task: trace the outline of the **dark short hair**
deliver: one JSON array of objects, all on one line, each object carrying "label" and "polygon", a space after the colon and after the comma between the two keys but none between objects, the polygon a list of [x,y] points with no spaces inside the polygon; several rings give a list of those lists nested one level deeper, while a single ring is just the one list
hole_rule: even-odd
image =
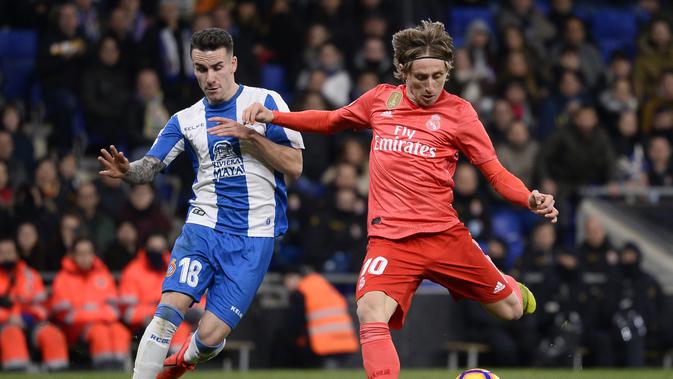
[{"label": "dark short hair", "polygon": [[195,49],[206,51],[213,51],[224,47],[228,53],[233,54],[233,38],[226,30],[219,28],[207,28],[196,32],[192,35],[190,52]]}]

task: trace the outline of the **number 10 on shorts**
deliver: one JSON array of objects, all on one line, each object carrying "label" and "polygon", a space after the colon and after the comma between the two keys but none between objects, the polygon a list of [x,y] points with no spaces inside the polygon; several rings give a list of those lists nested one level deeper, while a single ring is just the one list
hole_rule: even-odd
[{"label": "number 10 on shorts", "polygon": [[360,275],[362,278],[367,272],[373,275],[381,275],[384,271],[388,263],[387,259],[381,256],[377,256],[379,257],[367,259],[363,265]]},{"label": "number 10 on shorts", "polygon": [[193,260],[189,257],[185,257],[180,260],[178,265],[181,269],[179,281],[181,283],[185,283],[191,287],[197,287],[199,280],[198,275],[202,269],[202,265],[198,260]]}]

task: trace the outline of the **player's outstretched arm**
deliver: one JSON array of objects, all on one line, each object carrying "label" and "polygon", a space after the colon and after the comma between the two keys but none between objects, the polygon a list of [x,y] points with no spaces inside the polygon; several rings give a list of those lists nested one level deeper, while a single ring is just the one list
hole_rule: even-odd
[{"label": "player's outstretched arm", "polygon": [[528,200],[529,206],[532,212],[536,214],[544,217],[551,220],[552,223],[556,223],[558,218],[559,212],[554,206],[555,202],[553,195],[541,193],[537,190],[533,190]]},{"label": "player's outstretched arm", "polygon": [[509,201],[524,207],[528,207],[534,213],[551,220],[552,223],[556,223],[559,211],[553,206],[555,202],[552,195],[541,193],[537,190],[530,192],[523,182],[503,167],[497,159],[493,159],[478,166],[483,175],[485,176],[493,188],[504,198]]},{"label": "player's outstretched arm", "polygon": [[106,149],[101,149],[101,155],[97,157],[105,170],[98,171],[100,175],[121,179],[129,183],[133,184],[150,183],[156,176],[166,166],[158,158],[146,156],[139,160],[129,163],[123,152],[118,151],[114,145],[111,145],[109,153]]},{"label": "player's outstretched arm", "polygon": [[264,123],[268,123],[273,122],[274,116],[273,112],[260,103],[254,103],[245,109],[242,116],[242,120],[244,124],[253,124],[257,122]]}]

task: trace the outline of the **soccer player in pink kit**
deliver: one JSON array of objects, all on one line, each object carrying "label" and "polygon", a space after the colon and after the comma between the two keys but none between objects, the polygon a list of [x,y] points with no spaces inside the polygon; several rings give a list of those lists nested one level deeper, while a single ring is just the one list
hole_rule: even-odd
[{"label": "soccer player in pink kit", "polygon": [[[400,31],[393,36],[396,74],[405,84],[398,86],[382,84],[369,91],[349,105],[334,111],[281,112],[268,110],[262,104],[254,104],[244,111],[243,120],[250,124],[270,122],[303,132],[331,133],[350,128],[358,129],[371,128],[373,132],[370,159],[370,192],[368,209],[369,237],[367,252],[357,285],[356,296],[364,367],[368,378],[397,378],[400,370],[399,360],[388,329],[401,327],[416,289],[424,278],[445,286],[455,299],[470,299],[480,302],[486,310],[501,319],[514,320],[535,310],[535,299],[526,287],[500,272],[474,241],[452,207],[454,183],[452,179],[460,151],[483,173],[495,190],[505,198],[555,222],[558,215],[552,196],[529,190],[500,164],[492,144],[473,107],[466,101],[443,90],[453,62],[453,41],[440,22],[422,21],[419,26]],[[222,118],[209,132],[216,135],[225,135],[240,125]]]}]

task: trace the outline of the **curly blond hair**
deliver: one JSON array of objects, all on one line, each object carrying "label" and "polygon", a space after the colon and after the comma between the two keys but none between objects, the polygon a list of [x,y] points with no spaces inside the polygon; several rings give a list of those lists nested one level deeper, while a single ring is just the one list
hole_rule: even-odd
[{"label": "curly blond hair", "polygon": [[402,30],[394,34],[392,39],[394,54],[395,77],[404,81],[411,68],[413,61],[422,57],[430,57],[445,60],[448,72],[453,68],[454,50],[453,38],[446,31],[443,23],[426,20],[422,20],[420,25]]}]

